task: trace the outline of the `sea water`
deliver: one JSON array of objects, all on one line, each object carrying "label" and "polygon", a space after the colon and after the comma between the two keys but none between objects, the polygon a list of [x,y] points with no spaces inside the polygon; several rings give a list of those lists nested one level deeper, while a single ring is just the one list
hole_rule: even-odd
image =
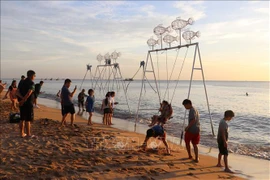
[{"label": "sea water", "polygon": [[[159,81],[156,83],[153,81],[143,81],[139,80],[129,81],[120,81],[118,83],[112,83],[105,88],[100,88],[107,82],[95,82],[91,80],[85,80],[82,85],[82,80],[73,80],[69,91],[73,91],[75,85],[79,86],[77,92],[73,99],[75,104],[77,104],[77,96],[80,90],[80,86],[85,89],[87,94],[88,89],[95,87],[96,109],[100,109],[101,102],[108,90],[112,90],[116,92],[115,101],[119,103],[115,107],[114,116],[129,121],[147,125],[150,124],[151,116],[158,113],[160,100],[166,100],[171,103],[174,111],[173,118],[169,120],[165,126],[167,133],[172,136],[180,137],[184,127],[187,125],[187,119],[185,118],[185,110],[181,102],[188,97],[192,101],[193,105],[200,113],[201,133],[201,144],[210,147],[217,147],[216,138],[219,122],[223,118],[225,110],[233,110],[236,116],[228,123],[229,127],[229,150],[232,152],[270,160],[269,149],[270,151],[269,120],[269,82],[231,81],[206,81],[206,91],[202,81],[192,81],[191,86],[189,81]],[[64,80],[43,80],[44,82],[41,91],[45,92],[39,96],[41,97],[51,99],[59,100],[56,95],[63,85]],[[214,134],[212,132],[210,116],[211,116]],[[11,80],[4,79],[5,82],[11,83]],[[209,109],[207,103],[206,93],[208,97]],[[35,80],[36,84],[41,80]],[[189,95],[189,87],[191,87]],[[139,97],[141,97],[139,105]],[[138,119],[136,118],[138,111]]]}]

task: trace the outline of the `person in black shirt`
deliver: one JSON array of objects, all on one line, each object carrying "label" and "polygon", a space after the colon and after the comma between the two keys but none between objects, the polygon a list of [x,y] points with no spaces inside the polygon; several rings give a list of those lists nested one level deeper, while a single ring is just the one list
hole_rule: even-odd
[{"label": "person in black shirt", "polygon": [[[34,94],[33,94],[35,87],[34,83],[33,81],[35,77],[35,73],[33,70],[29,70],[27,73],[27,77],[18,88],[19,90],[17,94],[20,100],[19,99],[20,111],[20,115],[21,119],[20,126],[20,133],[21,137],[26,137],[24,136],[33,137],[35,136],[31,135],[30,126],[30,121],[32,121],[34,117],[33,108]],[[26,133],[25,135],[24,131],[26,125]]]},{"label": "person in black shirt", "polygon": [[44,82],[42,81],[39,82],[41,83],[35,84],[34,99],[34,107],[39,108],[39,106],[37,104],[37,98],[40,93],[41,87],[42,86]]}]

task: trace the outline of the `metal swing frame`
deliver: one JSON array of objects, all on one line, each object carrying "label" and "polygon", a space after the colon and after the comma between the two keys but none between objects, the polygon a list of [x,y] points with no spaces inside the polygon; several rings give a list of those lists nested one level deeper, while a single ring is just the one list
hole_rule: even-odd
[{"label": "metal swing frame", "polygon": [[[117,63],[112,63],[114,64],[97,65],[93,79],[94,79],[94,84],[93,88],[94,90],[97,88],[104,91],[104,95],[107,92],[115,89],[114,88],[116,85],[116,89],[119,90],[122,84],[122,87],[124,91],[125,98],[129,111],[130,115],[131,113],[131,112],[128,100],[127,91],[125,83],[125,81],[123,80],[119,64]],[[112,80],[112,86],[110,86],[111,82]],[[106,76],[107,74],[107,78]],[[100,85],[99,83],[100,81]]]},{"label": "metal swing frame", "polygon": [[[146,78],[146,73],[153,73],[154,79],[156,85],[157,91],[158,89],[157,80],[154,67],[152,58],[151,53],[155,52],[171,50],[185,48],[185,47],[188,48],[191,46],[195,46],[195,50],[193,60],[193,64],[192,66],[190,80],[189,85],[188,94],[187,98],[189,99],[190,95],[193,78],[193,74],[194,70],[199,70],[201,71],[204,88],[205,94],[208,110],[209,115],[210,119],[212,133],[213,137],[215,135],[213,127],[212,118],[210,110],[209,103],[206,86],[205,81],[204,73],[202,63],[200,51],[198,42],[194,43],[192,43],[184,45],[180,45],[173,47],[157,49],[148,51],[147,56],[146,62],[143,71],[143,76],[142,78],[141,89],[138,104],[137,110],[135,123],[134,127],[134,131],[136,131],[136,128],[139,117],[139,112],[142,110],[149,110],[147,109],[140,109],[141,102],[143,89],[144,85],[144,82]],[[197,58],[197,54],[198,52],[198,56],[200,67],[195,67],[195,63]],[[186,112],[188,111],[185,111],[183,127],[184,128],[186,116]],[[150,68],[148,71],[148,62],[150,65],[149,64]],[[161,102],[160,96],[158,96],[159,98],[159,102]]]}]

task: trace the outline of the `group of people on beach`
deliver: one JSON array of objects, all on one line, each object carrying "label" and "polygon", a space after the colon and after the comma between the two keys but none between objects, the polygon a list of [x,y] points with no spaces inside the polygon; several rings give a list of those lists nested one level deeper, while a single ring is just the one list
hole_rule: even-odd
[{"label": "group of people on beach", "polygon": [[[21,79],[19,83],[17,88],[17,82],[16,80],[12,80],[11,84],[8,89],[6,93],[3,98],[3,99],[7,99],[8,97],[8,95],[11,102],[11,109],[10,107],[11,112],[14,111],[18,111],[18,96],[17,94],[19,90],[19,88],[25,79],[25,76],[23,75],[22,74]],[[33,104],[35,108],[39,108],[39,106],[37,104],[37,99],[39,95],[41,92],[41,86],[42,86],[44,82],[43,81],[39,81],[41,82],[36,84],[35,83],[33,93],[34,96],[33,100]],[[2,90],[4,89],[7,83],[4,84],[3,85],[1,80],[0,85]]]},{"label": "group of people on beach", "polygon": [[[57,94],[57,96],[61,98],[62,119],[61,126],[67,125],[66,124],[66,116],[71,113],[71,126],[75,125],[73,124],[75,117],[75,109],[74,104],[72,99],[77,89],[77,85],[72,92],[68,91],[71,84],[71,80],[70,79],[66,79],[62,88]],[[94,92],[93,88],[88,90],[88,95],[85,95],[85,89],[82,89],[80,93],[79,93],[77,97],[78,99],[78,105],[79,109],[78,113],[85,111],[89,113],[88,123],[86,124],[91,125],[92,125],[92,117],[95,110],[95,99]],[[101,111],[103,111],[103,119],[102,123],[105,125],[112,125],[112,122],[113,110],[116,104],[119,104],[114,100],[115,96],[115,91],[110,91],[112,92],[107,92],[104,99],[102,100]],[[87,97],[86,99],[85,101],[85,97]]]},{"label": "group of people on beach", "polygon": [[[190,142],[192,143],[194,151],[195,157],[194,161],[198,164],[199,160],[198,145],[200,141],[200,116],[198,110],[193,107],[191,100],[185,99],[182,103],[186,110],[189,110],[188,120],[188,124],[185,128],[185,133],[184,137],[186,148],[188,155],[188,159],[193,159],[191,152]],[[170,150],[166,140],[166,133],[163,127],[167,120],[171,118],[173,111],[171,105],[167,101],[163,101],[160,105],[160,109],[158,110],[162,113],[159,116],[155,115],[152,117],[152,121],[150,125],[151,128],[147,130],[145,139],[141,147],[145,150],[146,149],[148,140],[152,137],[158,138],[163,141],[166,148],[167,154],[170,154]],[[221,160],[222,156],[224,156],[225,172],[234,173],[230,169],[228,165],[228,126],[227,122],[231,120],[234,116],[234,112],[230,110],[226,110],[224,114],[224,118],[220,121],[218,130],[217,141],[219,151],[217,167],[222,167]]]},{"label": "group of people on beach", "polygon": [[[22,76],[17,89],[16,80],[13,80],[4,98],[6,98],[9,93],[12,104],[11,109],[17,109],[16,104],[18,101],[20,110],[20,136],[23,137],[27,136],[30,137],[35,137],[31,134],[30,127],[30,123],[34,118],[34,114],[33,109],[36,104],[36,100],[40,91],[43,81],[40,81],[39,85],[35,85],[34,80],[37,74],[32,70],[27,71],[27,72],[27,78]],[[186,148],[188,155],[188,159],[193,159],[191,152],[190,142],[192,143],[195,157],[194,161],[199,163],[198,145],[200,141],[200,116],[198,110],[193,107],[191,100],[185,99],[182,103],[186,110],[189,110],[188,120],[188,124],[185,128],[185,133],[184,137]],[[163,141],[166,148],[167,154],[170,154],[170,150],[166,138],[166,133],[164,129],[164,126],[169,119],[172,118],[173,110],[171,104],[164,100],[160,105],[160,115],[153,115],[150,126],[151,128],[147,130],[145,139],[141,147],[145,150],[146,149],[148,140],[152,137],[158,138]],[[217,141],[219,150],[217,167],[221,167],[221,159],[223,155],[224,157],[225,171],[232,173],[228,165],[228,126],[227,122],[231,120],[234,116],[234,112],[228,109],[224,114],[224,118],[220,121],[218,130]],[[77,90],[77,86],[75,86],[74,90],[70,93],[71,79],[66,79],[62,88],[56,95],[61,98],[61,105],[62,117],[61,126],[66,125],[66,118],[68,114],[71,114],[71,126],[74,126],[75,114],[75,107],[72,99]],[[89,112],[88,125],[92,125],[92,118],[94,110],[95,98],[93,89],[89,89],[86,101],[84,101],[85,93],[84,88],[78,95],[79,111],[84,111]],[[119,103],[114,101],[115,92],[107,92],[105,97],[102,102],[101,109],[103,112],[103,125],[112,125],[112,118],[114,105]],[[0,87],[1,92],[5,87],[6,83],[4,85],[0,79]],[[26,133],[24,132],[26,127]]]}]

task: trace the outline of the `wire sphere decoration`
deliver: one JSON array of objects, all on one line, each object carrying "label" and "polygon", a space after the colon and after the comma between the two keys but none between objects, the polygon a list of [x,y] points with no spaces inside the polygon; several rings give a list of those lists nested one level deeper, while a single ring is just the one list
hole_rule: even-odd
[{"label": "wire sphere decoration", "polygon": [[167,34],[163,37],[163,41],[168,44],[169,44],[170,48],[171,47],[171,43],[175,41],[179,41],[179,37],[177,36],[175,37],[169,34]]},{"label": "wire sphere decoration", "polygon": [[156,40],[152,37],[151,38],[147,40],[147,42],[148,46],[152,48],[153,50],[154,46],[156,46],[158,43],[159,45],[161,40],[160,39]]},{"label": "wire sphere decoration", "polygon": [[100,63],[102,61],[104,57],[100,54],[99,55],[98,54],[96,58]]},{"label": "wire sphere decoration", "polygon": [[115,60],[121,56],[121,53],[119,51],[118,54],[115,50],[111,55],[111,59]]},{"label": "wire sphere decoration", "polygon": [[172,29],[176,30],[180,30],[184,28],[188,25],[192,25],[194,22],[193,18],[189,18],[188,20],[184,20],[179,17],[177,19],[176,17],[176,21],[175,19],[171,24]]},{"label": "wire sphere decoration", "polygon": [[166,27],[164,27],[160,24],[161,25],[156,26],[153,31],[155,35],[160,36],[161,36],[166,32],[170,33],[171,31],[171,27],[170,26]]},{"label": "wire sphere decoration", "polygon": [[191,40],[195,39],[196,37],[200,37],[201,33],[198,31],[196,32],[188,30],[184,32],[183,32],[182,36],[184,40],[185,39],[187,42],[191,43]]}]

